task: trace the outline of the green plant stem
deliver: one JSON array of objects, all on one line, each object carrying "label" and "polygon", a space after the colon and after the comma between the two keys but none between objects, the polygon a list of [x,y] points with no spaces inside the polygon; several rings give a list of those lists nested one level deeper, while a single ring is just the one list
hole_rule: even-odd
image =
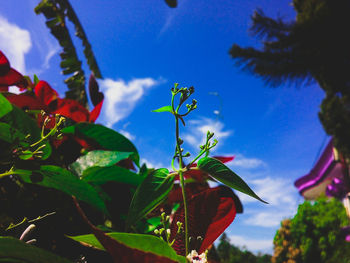
[{"label": "green plant stem", "polygon": [[187,257],[188,253],[188,219],[187,202],[185,189],[185,185],[183,173],[183,163],[182,156],[181,147],[179,139],[179,122],[177,114],[177,112],[175,112],[176,128],[176,146],[178,151],[179,157],[179,169],[178,173],[179,175],[182,192],[184,208],[185,226],[184,225],[185,231],[185,254]]}]

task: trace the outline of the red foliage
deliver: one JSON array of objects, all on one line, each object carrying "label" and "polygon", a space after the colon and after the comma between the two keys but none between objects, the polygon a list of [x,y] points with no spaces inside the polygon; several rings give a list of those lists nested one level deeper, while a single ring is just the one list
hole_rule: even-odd
[{"label": "red foliage", "polygon": [[[195,195],[188,199],[188,222],[189,236],[193,238],[190,244],[190,250],[194,249],[201,253],[205,251],[224,231],[232,222],[234,219],[236,214],[236,210],[233,191],[229,188],[225,186],[221,186],[213,188],[209,188]],[[171,226],[171,239],[175,238],[177,230],[177,222],[182,222],[184,225],[184,209],[182,204],[175,214]],[[185,255],[185,245],[183,237],[177,237],[173,246],[177,253],[181,255]],[[199,236],[203,238],[203,242],[196,242]]]},{"label": "red foliage", "polygon": [[4,54],[0,51],[0,91],[8,91],[8,87],[11,86],[17,86],[22,90],[26,89],[27,83],[27,82],[25,78],[18,72],[14,69],[10,67],[10,64],[8,60]]}]

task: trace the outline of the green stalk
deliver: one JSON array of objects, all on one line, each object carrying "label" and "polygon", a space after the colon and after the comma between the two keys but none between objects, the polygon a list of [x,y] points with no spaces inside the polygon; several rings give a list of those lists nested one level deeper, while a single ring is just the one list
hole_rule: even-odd
[{"label": "green stalk", "polygon": [[185,185],[183,173],[183,162],[182,157],[181,146],[179,142],[179,123],[178,119],[177,112],[175,113],[176,127],[176,145],[179,155],[179,169],[178,173],[179,175],[182,192],[184,208],[185,226],[185,254],[187,257],[188,253],[188,219],[187,202],[185,189]]}]

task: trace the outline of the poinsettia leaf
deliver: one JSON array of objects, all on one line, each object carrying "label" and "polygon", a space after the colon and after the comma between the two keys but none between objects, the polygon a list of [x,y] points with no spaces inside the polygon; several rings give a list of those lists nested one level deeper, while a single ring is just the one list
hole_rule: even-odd
[{"label": "poinsettia leaf", "polygon": [[[71,119],[75,121],[76,122],[84,122],[89,121],[90,115],[89,111],[77,101],[70,99],[61,99],[59,98],[54,101],[55,108],[56,109],[52,110],[52,113],[61,115]],[[51,103],[50,107],[53,104]]]},{"label": "poinsettia leaf", "polygon": [[64,258],[58,256],[45,250],[32,245],[27,244],[24,242],[19,240],[12,237],[8,237],[0,236],[0,262],[7,262],[7,263],[11,262],[32,263],[48,263],[46,262],[55,263],[72,263],[72,262]]},{"label": "poinsettia leaf", "polygon": [[[195,250],[201,253],[205,251],[225,230],[232,222],[234,219],[236,214],[235,203],[233,197],[233,193],[231,189],[225,186],[221,186],[214,188],[209,188],[195,195],[188,199],[187,203],[189,217],[188,218],[188,222],[189,236],[194,240],[190,244],[190,250]],[[185,247],[184,236],[176,237],[177,228],[178,230],[177,222],[182,222],[184,225],[184,209],[182,204],[175,214],[170,228],[171,230],[171,239],[176,238],[173,247],[178,254],[183,255],[185,254]],[[202,237],[203,242],[197,242],[197,237]]]},{"label": "poinsettia leaf", "polygon": [[7,58],[0,49],[0,76],[5,75],[10,69],[10,64]]},{"label": "poinsettia leaf", "polygon": [[95,150],[87,153],[87,154],[80,157],[73,163],[69,167],[74,170],[77,174],[82,175],[83,171],[94,166],[104,167],[111,166],[119,162],[120,161],[130,157],[133,153],[131,152],[108,151],[99,150]]},{"label": "poinsettia leaf", "polygon": [[[176,262],[186,262],[185,258],[177,255],[175,251],[166,243],[161,239],[151,235],[138,234],[126,233],[113,232],[111,233],[106,233],[106,235],[130,248],[139,250],[147,253],[151,253],[168,258]],[[79,242],[84,245],[88,245],[98,249],[105,250],[105,249],[93,234],[87,234],[89,235],[71,236],[67,236],[74,240]],[[145,262],[140,259],[139,262]]]},{"label": "poinsettia leaf", "polygon": [[100,93],[99,87],[94,75],[92,74],[91,73],[89,80],[89,93],[91,101],[94,106],[96,106],[104,99],[104,95],[101,91]]},{"label": "poinsettia leaf", "polygon": [[24,110],[47,110],[47,108],[37,97],[27,94],[10,94],[6,97],[9,101],[9,102]]},{"label": "poinsettia leaf", "polygon": [[26,88],[27,82],[23,75],[11,68],[5,75],[0,75],[0,87],[17,86],[22,90],[23,90]]},{"label": "poinsettia leaf", "polygon": [[[141,237],[138,234],[135,239],[135,234],[121,233],[117,233],[118,237],[119,238],[115,239],[109,236],[93,225],[91,223],[83,212],[75,198],[73,198],[76,205],[78,211],[84,220],[90,227],[93,233],[99,242],[110,254],[114,260],[114,262],[126,263],[133,262],[155,262],[164,263],[185,262],[186,259],[181,257],[176,257],[168,248],[163,246],[163,252],[158,248],[153,247],[151,248],[144,242],[140,240],[134,240]],[[162,253],[166,252],[171,254],[166,256],[156,254],[157,252]],[[91,240],[90,238],[88,242],[93,242],[98,247],[97,243]],[[174,260],[168,257],[169,256],[173,257],[176,259]],[[162,245],[159,245],[161,249]]]},{"label": "poinsettia leaf", "polygon": [[177,6],[177,0],[165,0],[166,4],[170,7],[172,8],[176,8]]},{"label": "poinsettia leaf", "polygon": [[89,140],[89,142],[106,150],[125,152],[133,152],[131,158],[139,167],[139,156],[135,146],[134,146],[132,142],[123,135],[111,129],[104,126],[98,124],[86,123],[78,123],[73,126],[66,127],[60,131],[63,133],[76,135],[78,137]]},{"label": "poinsettia leaf", "polygon": [[127,217],[126,224],[127,228],[131,226],[150,212],[160,204],[167,197],[173,186],[174,182],[174,176],[169,176],[169,172],[166,168],[162,168],[154,171],[146,176],[146,177],[137,189],[134,195],[130,205],[129,212]]},{"label": "poinsettia leaf", "polygon": [[139,186],[142,182],[144,178],[141,176],[127,169],[117,166],[112,166],[108,167],[93,167],[85,170],[82,175],[82,180],[89,183],[93,185],[101,185],[111,181],[135,186]]},{"label": "poinsettia leaf", "polygon": [[98,103],[90,113],[89,119],[89,123],[90,122],[94,123],[96,121],[100,114],[103,104],[104,100],[102,100],[99,104]]},{"label": "poinsettia leaf", "polygon": [[0,118],[7,114],[8,113],[12,110],[12,106],[10,102],[0,93]]},{"label": "poinsettia leaf", "polygon": [[[48,106],[51,102],[59,97],[58,93],[45,81],[37,81],[39,82],[35,85],[35,89],[34,89],[36,97],[40,100],[43,104]],[[35,82],[35,77],[34,80]]]},{"label": "poinsettia leaf", "polygon": [[224,164],[218,160],[213,158],[208,157],[204,157],[198,161],[198,168],[203,171],[209,174],[214,178],[220,182],[230,187],[248,195],[255,198],[260,201],[266,203],[268,203],[263,200],[257,195],[254,192],[245,182],[244,180],[231,170]]},{"label": "poinsettia leaf", "polygon": [[151,111],[154,112],[168,112],[173,113],[172,107],[169,105],[167,106],[165,106],[158,109]]},{"label": "poinsettia leaf", "polygon": [[58,166],[48,165],[42,165],[38,171],[34,171],[31,175],[25,174],[19,174],[19,176],[23,181],[27,183],[31,183],[46,187],[53,188],[63,192],[69,195],[74,195],[78,199],[85,202],[98,209],[108,215],[107,209],[103,201],[98,194],[94,188],[86,182],[83,181],[69,171],[65,169]]}]

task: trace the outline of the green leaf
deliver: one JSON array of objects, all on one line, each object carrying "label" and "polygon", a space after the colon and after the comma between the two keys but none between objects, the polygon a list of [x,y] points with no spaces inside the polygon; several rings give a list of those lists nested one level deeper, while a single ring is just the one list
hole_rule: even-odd
[{"label": "green leaf", "polygon": [[[28,142],[32,144],[40,140],[41,138],[41,132],[36,122],[27,114],[24,111],[13,105],[12,111],[7,114],[3,117],[1,119],[2,122],[6,123],[11,126],[11,128],[15,129],[19,132],[25,135],[30,135],[28,138]],[[42,153],[42,160],[46,159],[51,155],[52,149],[48,141],[44,139],[44,141],[40,143],[37,147],[44,145],[46,146],[41,149]]]},{"label": "green leaf", "polygon": [[107,150],[123,152],[131,152],[134,154],[130,157],[139,167],[139,156],[136,148],[131,141],[121,134],[111,129],[104,126],[98,124],[86,123],[78,123],[73,126],[65,127],[67,128],[62,129],[61,133],[72,134],[87,139],[89,139],[97,144],[103,148]]},{"label": "green leaf", "polygon": [[168,112],[173,113],[172,107],[169,105],[167,106],[165,106],[158,109],[151,111],[154,112]]},{"label": "green leaf", "polygon": [[[181,262],[185,263],[186,259],[182,256],[178,256],[174,250],[165,242],[159,238],[154,236],[148,235],[139,234],[123,233],[114,232],[105,234],[131,248],[137,249],[142,251],[151,253],[169,258],[177,262]],[[73,236],[68,237],[83,244],[88,244],[86,245],[92,246],[98,249],[104,250],[104,248],[92,233],[87,235]]]},{"label": "green leaf", "polygon": [[35,87],[37,85],[40,80],[39,79],[37,75],[35,73],[34,76],[34,83],[33,83]]},{"label": "green leaf", "polygon": [[216,159],[208,157],[204,157],[198,161],[198,168],[203,171],[209,174],[217,180],[229,187],[230,187],[251,196],[262,202],[267,203],[254,193],[252,189],[246,184],[244,180],[231,170],[225,165],[220,161]]},{"label": "green leaf", "polygon": [[166,168],[162,168],[156,170],[149,174],[139,186],[136,191],[131,202],[127,218],[126,223],[127,228],[131,226],[150,212],[155,208],[167,197],[173,186],[174,178],[173,176],[168,176],[169,172]]},{"label": "green leaf", "polygon": [[71,261],[61,257],[42,249],[32,245],[27,244],[17,239],[10,237],[0,237],[0,262],[10,262],[33,263],[48,263],[46,262],[55,263],[71,263]]},{"label": "green leaf", "polygon": [[[27,183],[31,183],[39,185],[46,187],[53,188],[63,192],[69,195],[74,195],[78,199],[87,203],[98,209],[108,215],[107,209],[103,201],[98,194],[94,188],[86,182],[81,180],[76,176],[67,170],[57,166],[49,165],[42,165],[38,171],[34,171],[32,175],[24,174],[19,174],[19,176],[23,181]],[[42,175],[42,178],[39,176]]]},{"label": "green leaf", "polygon": [[0,92],[0,118],[4,116],[12,110],[12,105]]},{"label": "green leaf", "polygon": [[0,140],[7,141],[5,142],[11,143],[15,142],[17,140],[23,140],[25,137],[25,135],[9,125],[10,124],[0,122]]},{"label": "green leaf", "polygon": [[101,185],[106,183],[110,181],[132,185],[136,187],[140,185],[144,178],[141,176],[127,169],[117,166],[111,166],[109,167],[93,167],[85,170],[82,175],[82,180],[91,184],[96,185]]},{"label": "green leaf", "polygon": [[96,151],[91,151],[89,152],[85,155],[80,157],[73,163],[69,166],[78,174],[81,175],[85,169],[95,166],[102,167],[112,166],[122,160],[130,157],[133,153],[131,152],[106,151],[101,150],[94,150]]},{"label": "green leaf", "polygon": [[21,152],[19,156],[19,158],[23,160],[27,160],[33,157],[33,152],[30,151],[30,150],[26,150],[22,152]]}]

